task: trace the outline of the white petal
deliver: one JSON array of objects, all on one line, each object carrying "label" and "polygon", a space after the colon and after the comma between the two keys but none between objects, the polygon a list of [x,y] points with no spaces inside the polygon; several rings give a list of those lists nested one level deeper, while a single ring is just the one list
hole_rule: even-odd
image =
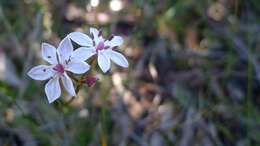
[{"label": "white petal", "polygon": [[110,61],[108,57],[102,52],[99,52],[98,55],[98,64],[101,69],[104,73],[108,71],[110,68]]},{"label": "white petal", "polygon": [[64,64],[66,62],[64,61],[68,61],[70,57],[71,56],[73,51],[73,47],[71,42],[69,38],[67,37],[65,37],[60,43],[58,47],[58,51],[60,62],[60,63]]},{"label": "white petal", "polygon": [[44,80],[48,79],[54,75],[54,71],[52,70],[51,66],[43,65],[39,65],[35,67],[34,67],[27,73],[29,77],[30,76],[32,79],[37,80]]},{"label": "white petal", "polygon": [[42,47],[41,50],[43,59],[50,63],[51,64],[57,64],[56,49],[55,47],[47,43],[42,43]]},{"label": "white petal", "polygon": [[118,65],[123,67],[127,68],[128,66],[129,65],[127,60],[122,54],[112,50],[108,50],[105,52],[107,57],[108,57],[114,62]]},{"label": "white petal", "polygon": [[67,36],[77,43],[82,46],[93,46],[93,42],[91,38],[85,34],[84,34],[80,32],[73,32],[71,33]]},{"label": "white petal", "polygon": [[73,60],[84,61],[91,57],[92,56],[96,54],[96,51],[94,47],[86,48],[88,47],[81,47],[77,49],[73,52],[71,59],[73,62]]},{"label": "white petal", "polygon": [[123,38],[119,36],[115,36],[111,39],[113,40],[108,41],[110,40],[106,40],[105,42],[105,46],[110,46],[111,48],[114,47],[119,46],[123,44]]},{"label": "white petal", "polygon": [[90,34],[92,34],[94,38],[95,44],[96,45],[100,44],[98,43],[105,40],[103,38],[102,36],[98,36],[100,31],[95,28],[90,28]]},{"label": "white petal", "polygon": [[48,102],[51,103],[60,97],[61,93],[60,85],[59,83],[59,79],[57,76],[56,78],[50,79],[45,86],[45,92],[48,99]]},{"label": "white petal", "polygon": [[100,31],[95,28],[91,27],[90,30],[90,34],[93,34],[94,36],[98,36],[99,32]]},{"label": "white petal", "polygon": [[76,96],[76,95],[73,84],[72,80],[70,79],[66,73],[65,73],[61,76],[62,82],[64,87],[71,96]]},{"label": "white petal", "polygon": [[65,70],[72,72],[76,74],[82,74],[89,70],[90,68],[90,67],[86,62],[80,61],[74,61],[76,60],[69,62],[66,66]]}]

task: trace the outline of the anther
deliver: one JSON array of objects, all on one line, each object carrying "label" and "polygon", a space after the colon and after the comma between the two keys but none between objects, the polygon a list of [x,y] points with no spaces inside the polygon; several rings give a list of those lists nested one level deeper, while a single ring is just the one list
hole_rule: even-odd
[{"label": "anther", "polygon": [[102,29],[99,29],[98,37],[100,37],[102,34]]},{"label": "anther", "polygon": [[104,49],[109,49],[111,47],[109,46],[105,46]]},{"label": "anther", "polygon": [[113,36],[115,35],[111,34],[108,39],[110,41],[115,37]]},{"label": "anther", "polygon": [[94,37],[93,33],[90,33],[91,39],[94,39]]},{"label": "anther", "polygon": [[118,46],[115,46],[111,49],[113,50],[117,50]]}]

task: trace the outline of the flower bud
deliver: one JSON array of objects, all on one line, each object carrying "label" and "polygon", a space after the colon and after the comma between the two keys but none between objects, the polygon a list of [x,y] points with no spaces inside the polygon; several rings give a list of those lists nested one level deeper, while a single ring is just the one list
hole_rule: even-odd
[{"label": "flower bud", "polygon": [[85,82],[88,86],[89,87],[93,86],[99,79],[99,78],[92,76],[87,76],[87,78],[86,76],[84,80]]}]

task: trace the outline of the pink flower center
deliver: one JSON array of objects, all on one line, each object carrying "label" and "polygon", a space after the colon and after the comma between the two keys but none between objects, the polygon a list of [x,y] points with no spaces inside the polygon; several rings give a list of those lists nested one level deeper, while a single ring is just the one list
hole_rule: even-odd
[{"label": "pink flower center", "polygon": [[99,42],[99,43],[96,48],[96,51],[100,51],[104,49],[105,47],[104,42]]},{"label": "pink flower center", "polygon": [[52,69],[60,73],[64,73],[65,69],[64,71],[64,66],[62,64],[58,64]]}]

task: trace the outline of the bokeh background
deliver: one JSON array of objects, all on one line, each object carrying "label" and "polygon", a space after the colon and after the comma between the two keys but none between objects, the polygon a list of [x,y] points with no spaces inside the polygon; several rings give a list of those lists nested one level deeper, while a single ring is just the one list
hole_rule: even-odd
[{"label": "bokeh background", "polygon": [[[260,44],[260,0],[88,0],[0,0],[0,146],[260,146],[260,140]],[[57,46],[60,40],[73,31],[79,31],[89,34],[89,27],[102,28],[104,35],[115,34],[124,37],[124,45],[120,46],[119,51],[126,55],[131,65],[127,70],[114,65],[108,74],[103,74],[99,68],[91,70],[88,74],[97,76],[101,79],[92,87],[85,86],[81,89],[77,98],[69,104],[63,104],[70,99],[65,92],[59,100],[50,105],[44,93],[44,82],[31,80],[26,74],[31,67],[45,62],[41,59],[40,44],[46,42]]]}]

